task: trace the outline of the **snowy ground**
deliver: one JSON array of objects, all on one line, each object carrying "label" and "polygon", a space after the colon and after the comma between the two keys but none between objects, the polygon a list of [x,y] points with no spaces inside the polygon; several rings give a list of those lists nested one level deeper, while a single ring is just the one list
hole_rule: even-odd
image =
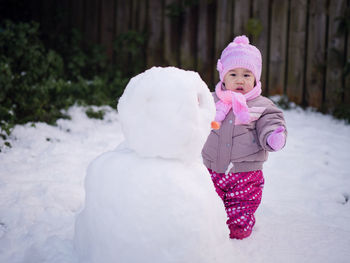
[{"label": "snowy ground", "polygon": [[[342,263],[350,260],[350,126],[319,113],[294,109],[285,112],[289,135],[286,148],[278,153],[271,154],[269,160],[264,166],[265,186],[262,204],[256,214],[257,221],[255,230],[250,238],[242,241],[232,240],[232,251],[227,251],[224,256],[218,255],[218,262],[333,262]],[[21,262],[75,262],[72,244],[75,216],[82,207],[84,198],[83,182],[88,164],[101,153],[114,149],[123,139],[117,113],[109,108],[104,120],[88,119],[82,108],[72,107],[69,111],[73,120],[59,120],[57,127],[41,124],[16,126],[11,137],[12,147],[0,153],[0,262],[14,263]]]}]

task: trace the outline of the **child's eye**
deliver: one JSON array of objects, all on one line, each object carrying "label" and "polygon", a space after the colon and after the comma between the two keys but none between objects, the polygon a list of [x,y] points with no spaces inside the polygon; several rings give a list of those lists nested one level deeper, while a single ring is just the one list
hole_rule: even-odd
[{"label": "child's eye", "polygon": [[234,73],[229,74],[234,77],[237,75]]},{"label": "child's eye", "polygon": [[250,74],[244,74],[244,77],[250,77]]}]

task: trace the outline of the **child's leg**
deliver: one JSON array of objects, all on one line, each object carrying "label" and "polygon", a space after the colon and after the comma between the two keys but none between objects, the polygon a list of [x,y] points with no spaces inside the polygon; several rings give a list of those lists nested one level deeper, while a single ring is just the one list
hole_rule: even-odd
[{"label": "child's leg", "polygon": [[262,193],[264,182],[263,174],[261,170],[242,173],[229,174],[217,173],[209,169],[208,169],[215,187],[215,189],[221,199],[223,200],[228,218],[227,224],[231,232],[230,235],[231,238],[237,238],[241,239],[245,237],[249,236],[255,223],[255,219],[254,214],[258,207],[261,201]]},{"label": "child's leg", "polygon": [[225,174],[215,172],[210,169],[208,169],[209,172],[211,176],[211,178],[214,184],[215,189],[220,198],[224,201],[226,189],[225,188],[223,184],[222,186],[222,182],[226,180],[225,175]]},{"label": "child's leg", "polygon": [[229,174],[230,182],[227,188],[224,201],[226,210],[228,217],[227,223],[231,231],[230,236],[232,238],[236,238],[241,239],[249,236],[255,223],[255,219],[254,214],[258,207],[261,201],[262,193],[264,182],[263,174],[261,170],[256,171],[240,173]]}]

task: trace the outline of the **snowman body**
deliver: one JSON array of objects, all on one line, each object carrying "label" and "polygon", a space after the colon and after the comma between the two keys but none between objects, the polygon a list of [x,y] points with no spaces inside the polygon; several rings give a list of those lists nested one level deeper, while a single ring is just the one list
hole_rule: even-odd
[{"label": "snowman body", "polygon": [[85,183],[86,197],[84,210],[77,216],[74,242],[81,261],[94,263],[105,262],[214,262],[220,248],[227,235],[225,224],[225,210],[216,194],[209,175],[201,160],[200,151],[210,131],[210,123],[216,113],[213,99],[207,87],[196,72],[170,68],[153,68],[131,79],[119,101],[118,110],[125,140],[115,151],[104,153],[89,165]]}]

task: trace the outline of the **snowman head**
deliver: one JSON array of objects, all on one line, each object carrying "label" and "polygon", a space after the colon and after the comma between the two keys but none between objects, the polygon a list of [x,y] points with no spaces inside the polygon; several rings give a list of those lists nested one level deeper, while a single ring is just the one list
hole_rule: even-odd
[{"label": "snowman head", "polygon": [[123,131],[128,147],[144,157],[156,157],[177,159],[184,160],[192,160],[200,156],[200,152],[210,131],[210,124],[215,115],[215,105],[211,94],[207,86],[196,72],[183,70],[173,67],[154,67],[131,79],[119,101],[118,106],[118,110]]}]

